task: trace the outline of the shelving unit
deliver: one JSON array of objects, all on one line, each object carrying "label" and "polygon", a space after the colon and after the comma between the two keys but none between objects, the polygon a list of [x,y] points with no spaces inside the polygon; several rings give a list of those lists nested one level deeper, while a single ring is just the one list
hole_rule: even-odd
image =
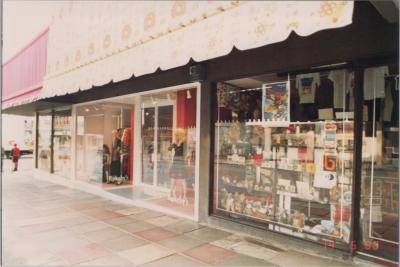
[{"label": "shelving unit", "polygon": [[[252,132],[250,127],[260,127],[245,123],[240,123],[240,142],[231,142],[227,133],[231,124],[227,122],[217,123],[216,133],[219,137],[216,166],[217,176],[217,209],[231,214],[257,220],[266,221],[285,227],[296,236],[299,231],[317,235],[311,239],[328,237],[348,242],[349,237],[342,228],[345,227],[348,234],[350,218],[346,213],[350,209],[344,204],[343,195],[345,191],[351,191],[351,175],[347,183],[339,182],[339,177],[344,175],[344,169],[351,173],[352,167],[351,158],[349,164],[344,164],[344,153],[352,153],[352,128],[348,121],[344,122],[328,122],[332,124],[347,125],[350,132],[343,134],[341,128],[335,133],[336,139],[333,146],[324,146],[324,122],[306,123],[297,124],[294,128],[296,133],[289,127],[270,128],[269,132],[264,130],[264,143],[258,144],[251,144],[247,141],[252,137],[246,136],[247,132]],[[336,157],[335,167],[336,183],[329,188],[319,188],[314,186],[314,182],[316,173],[324,172],[323,166],[318,165],[324,158],[316,159],[315,150],[321,150],[323,155],[331,153]],[[297,152],[296,157],[289,157],[289,149]],[[262,154],[255,158],[257,148],[262,150]],[[322,123],[317,134],[315,125]],[[338,161],[340,154],[342,160]]]}]

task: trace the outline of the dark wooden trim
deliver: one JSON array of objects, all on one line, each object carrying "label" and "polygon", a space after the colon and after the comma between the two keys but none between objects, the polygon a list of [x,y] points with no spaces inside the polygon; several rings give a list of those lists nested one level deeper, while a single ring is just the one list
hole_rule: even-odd
[{"label": "dark wooden trim", "polygon": [[210,202],[208,214],[210,215],[214,213],[214,207],[217,200],[215,198],[215,172],[214,174],[215,168],[214,169],[215,163],[215,124],[217,120],[216,116],[218,111],[217,104],[217,83],[210,83],[211,98],[210,105],[211,103],[210,120],[210,149],[209,156],[210,154],[209,161],[210,167],[209,178],[210,182],[209,191],[210,189],[209,202]]},{"label": "dark wooden trim", "polygon": [[358,246],[361,235],[360,226],[361,228],[360,219],[360,209],[361,187],[361,177],[362,173],[361,169],[362,161],[362,142],[363,120],[363,68],[359,65],[355,67],[355,73],[354,104],[354,139],[353,162],[352,192],[352,208],[351,227],[350,238],[351,242],[350,251],[353,256]]}]

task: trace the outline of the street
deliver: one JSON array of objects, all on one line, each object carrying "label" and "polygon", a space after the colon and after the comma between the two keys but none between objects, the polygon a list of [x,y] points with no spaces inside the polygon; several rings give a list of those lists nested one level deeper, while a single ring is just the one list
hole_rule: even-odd
[{"label": "street", "polygon": [[10,161],[6,161],[3,177],[3,212],[2,261],[3,265],[94,266],[119,266],[123,265],[148,266],[314,266],[360,266],[360,263],[348,262],[308,255],[301,252],[270,246],[264,246],[259,242],[252,242],[249,238],[212,228],[193,222],[137,207],[123,205],[82,191],[72,189],[33,178],[30,171],[33,165],[32,159],[21,159],[21,171],[10,172]]}]

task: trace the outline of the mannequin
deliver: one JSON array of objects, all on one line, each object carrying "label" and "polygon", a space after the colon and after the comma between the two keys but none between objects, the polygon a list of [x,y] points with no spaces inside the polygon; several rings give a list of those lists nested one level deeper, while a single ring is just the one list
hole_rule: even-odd
[{"label": "mannequin", "polygon": [[[173,156],[172,164],[170,168],[170,181],[171,187],[169,201],[180,203],[188,206],[188,201],[186,196],[187,186],[187,181],[188,177],[186,169],[186,162],[189,158],[190,154],[185,156],[186,144],[186,135],[184,129],[178,128],[175,133],[175,141],[169,148]],[[182,195],[178,196],[178,189],[182,189]]]},{"label": "mannequin", "polygon": [[111,155],[109,147],[105,144],[103,144],[103,182],[108,182],[109,180],[109,176],[110,172],[109,172],[111,157]]},{"label": "mannequin", "polygon": [[109,179],[106,183],[111,183],[113,182],[120,176],[121,172],[120,156],[121,150],[121,140],[118,134],[118,130],[113,130],[112,133],[112,144],[111,155],[110,174]]},{"label": "mannequin", "polygon": [[121,159],[121,175],[124,179],[129,180],[129,163],[130,153],[131,133],[131,129],[126,127],[123,131],[122,138],[122,145],[121,150],[122,148]]}]

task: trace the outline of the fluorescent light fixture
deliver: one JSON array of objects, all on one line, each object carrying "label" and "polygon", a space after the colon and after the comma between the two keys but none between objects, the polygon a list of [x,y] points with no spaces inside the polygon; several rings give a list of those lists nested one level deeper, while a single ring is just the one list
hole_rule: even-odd
[{"label": "fluorescent light fixture", "polygon": [[323,65],[319,66],[311,67],[311,69],[328,68],[335,67],[343,65],[345,65],[348,63],[346,62],[342,62],[340,63],[331,64],[327,65]]}]

